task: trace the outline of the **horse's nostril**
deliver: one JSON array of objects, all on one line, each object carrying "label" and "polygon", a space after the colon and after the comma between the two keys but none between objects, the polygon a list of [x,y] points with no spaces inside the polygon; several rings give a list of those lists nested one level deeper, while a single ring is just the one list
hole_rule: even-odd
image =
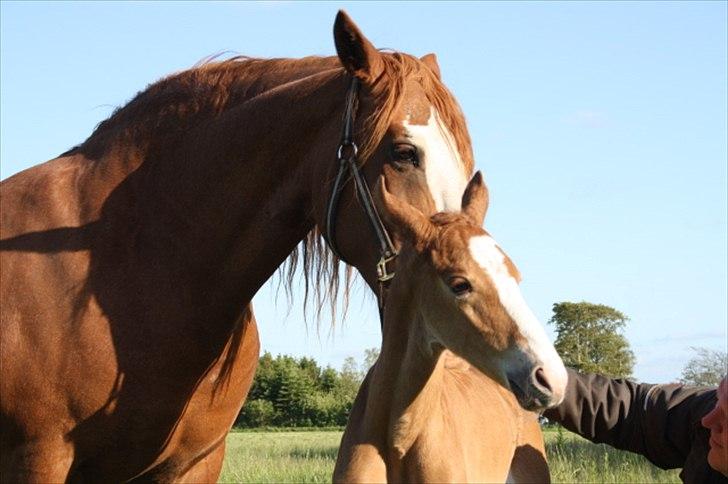
[{"label": "horse's nostril", "polygon": [[542,367],[538,367],[534,373],[535,383],[543,390],[544,390],[550,394],[554,393]]}]

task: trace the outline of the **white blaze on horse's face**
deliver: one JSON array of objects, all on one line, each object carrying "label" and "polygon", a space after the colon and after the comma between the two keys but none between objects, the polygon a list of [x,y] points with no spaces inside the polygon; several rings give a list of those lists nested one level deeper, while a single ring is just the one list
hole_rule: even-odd
[{"label": "white blaze on horse's face", "polygon": [[462,194],[467,183],[464,172],[463,163],[453,136],[444,124],[434,107],[430,107],[430,115],[426,125],[411,124],[409,115],[403,122],[404,134],[417,148],[420,155],[420,162],[424,168],[428,186],[437,211],[456,211],[460,210]]},{"label": "white blaze on horse's face", "polygon": [[[552,393],[552,404],[557,404],[563,399],[567,378],[566,371],[562,361],[549,340],[543,327],[525,302],[517,282],[506,265],[506,256],[489,235],[479,235],[471,238],[469,242],[470,253],[473,258],[489,277],[492,282],[502,306],[515,324],[525,343],[525,347],[510,352],[503,363],[505,373],[509,375],[510,384],[520,387],[513,390],[529,392],[527,386],[535,382],[537,387],[530,390],[538,392],[539,383],[546,382]],[[543,369],[541,379],[533,377],[531,367],[534,365]],[[519,377],[527,378],[526,383],[519,383]]]}]

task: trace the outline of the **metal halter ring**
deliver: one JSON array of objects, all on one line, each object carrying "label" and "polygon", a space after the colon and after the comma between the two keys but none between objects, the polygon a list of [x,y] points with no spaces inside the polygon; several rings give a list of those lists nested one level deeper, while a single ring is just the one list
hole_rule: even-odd
[{"label": "metal halter ring", "polygon": [[[337,151],[337,158],[340,160],[350,160],[357,156],[358,152],[358,148],[356,144],[352,141],[342,142]],[[351,149],[349,156],[344,157],[344,149]]]}]

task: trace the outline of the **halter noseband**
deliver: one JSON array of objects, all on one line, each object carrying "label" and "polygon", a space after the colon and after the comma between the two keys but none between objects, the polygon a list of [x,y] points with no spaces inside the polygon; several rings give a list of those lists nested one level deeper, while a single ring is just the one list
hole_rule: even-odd
[{"label": "halter noseband", "polygon": [[362,205],[379,244],[380,256],[376,268],[379,285],[378,303],[380,314],[380,321],[383,322],[384,292],[385,284],[394,277],[395,273],[387,269],[387,264],[396,258],[397,252],[374,204],[370,189],[357,164],[358,149],[352,135],[359,80],[353,76],[347,93],[343,129],[341,141],[337,151],[337,157],[339,168],[333,186],[326,213],[326,239],[331,250],[339,259],[343,259],[337,247],[335,236],[337,209],[341,193],[347,180],[347,174],[350,170],[354,183],[357,197]]}]

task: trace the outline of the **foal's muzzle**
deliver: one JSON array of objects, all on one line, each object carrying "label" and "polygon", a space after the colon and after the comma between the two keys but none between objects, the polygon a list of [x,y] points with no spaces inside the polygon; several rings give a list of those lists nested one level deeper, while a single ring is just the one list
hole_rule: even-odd
[{"label": "foal's muzzle", "polygon": [[546,372],[543,367],[538,366],[529,373],[516,374],[508,376],[508,382],[512,391],[523,408],[530,411],[541,411],[545,409],[559,404],[563,398],[563,390],[559,383],[548,377]]}]

